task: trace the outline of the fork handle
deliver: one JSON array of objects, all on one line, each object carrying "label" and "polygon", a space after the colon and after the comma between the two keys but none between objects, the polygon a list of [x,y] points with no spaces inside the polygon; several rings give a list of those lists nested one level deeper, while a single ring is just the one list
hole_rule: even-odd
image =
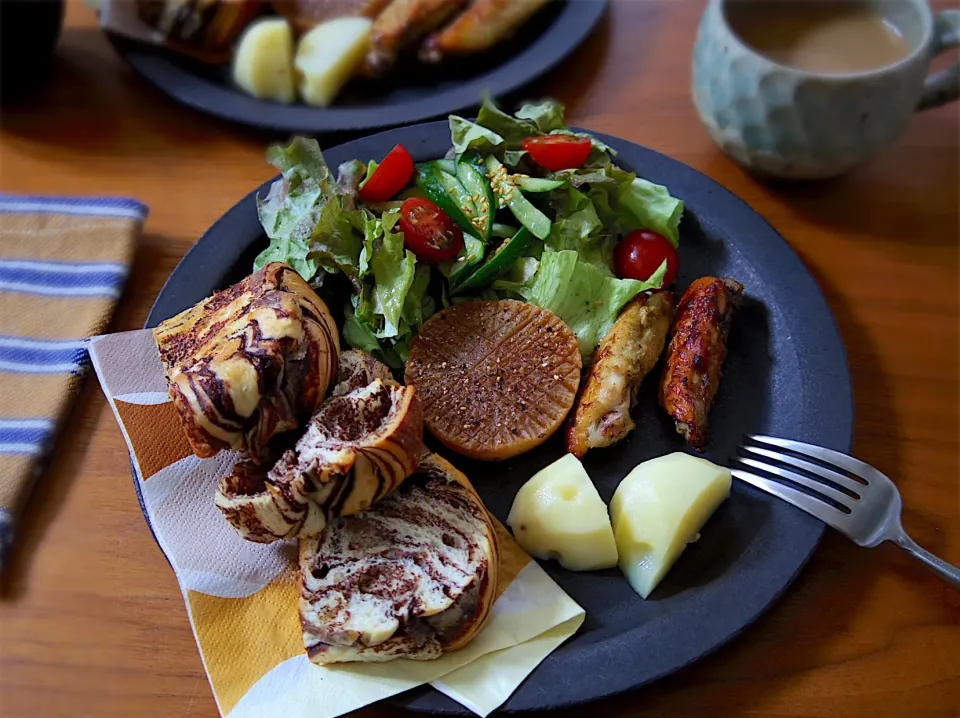
[{"label": "fork handle", "polygon": [[923,548],[914,541],[901,529],[898,535],[893,539],[896,544],[925,564],[954,586],[960,588],[960,568],[949,563]]}]

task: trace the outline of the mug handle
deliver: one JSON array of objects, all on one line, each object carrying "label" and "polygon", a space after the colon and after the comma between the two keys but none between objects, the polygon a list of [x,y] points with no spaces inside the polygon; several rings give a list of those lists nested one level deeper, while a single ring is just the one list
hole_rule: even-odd
[{"label": "mug handle", "polygon": [[[960,95],[960,61],[926,78],[922,95],[917,106],[918,111],[927,109],[957,100]],[[937,55],[949,49],[960,46],[960,10],[944,10],[935,17],[933,54]]]}]

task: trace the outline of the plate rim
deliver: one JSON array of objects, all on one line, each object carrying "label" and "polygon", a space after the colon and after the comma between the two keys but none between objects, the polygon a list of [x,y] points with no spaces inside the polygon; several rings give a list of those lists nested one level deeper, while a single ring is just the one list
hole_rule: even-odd
[{"label": "plate rim", "polygon": [[[840,364],[834,367],[835,395],[843,395],[836,402],[843,414],[835,418],[840,430],[831,448],[849,452],[852,448],[854,427],[854,391],[846,351],[836,318],[816,280],[790,244],[770,223],[738,196],[701,172],[670,157],[625,139],[591,131],[593,135],[615,147],[627,147],[665,163],[674,171],[684,171],[706,188],[721,195],[724,201],[765,226],[783,244],[778,256],[792,264],[813,291],[807,298],[818,304],[804,315],[820,314],[819,320],[826,320],[823,330],[827,352]],[[824,524],[813,519],[807,543],[796,558],[795,566],[782,585],[769,595],[733,629],[708,646],[695,650],[686,659],[666,664],[662,669],[637,680],[626,677],[616,687],[563,702],[531,704],[517,701],[530,679],[521,684],[500,711],[522,712],[580,705],[631,691],[667,676],[713,653],[738,636],[776,603],[793,583],[811,557],[826,529]],[[144,326],[148,329],[161,321],[157,306],[180,272],[188,271],[217,233],[219,226],[230,221],[237,221],[241,213],[250,212],[255,217],[254,197],[270,185],[271,179],[242,198],[220,217],[187,252],[170,275],[154,302]],[[429,687],[421,687],[387,700],[411,710],[439,714],[469,714],[462,706]],[[391,146],[411,133],[448,131],[446,122],[436,121],[392,129],[335,145],[323,150],[328,154],[335,152],[349,153],[351,146],[374,141]],[[822,358],[814,356],[813,361],[822,363]],[[134,476],[138,497],[142,499]]]},{"label": "plate rim", "polygon": [[[607,10],[608,0],[565,0],[566,7],[534,42],[491,71],[469,78],[440,93],[395,105],[317,108],[298,103],[286,105],[261,100],[245,95],[228,85],[214,82],[187,71],[165,56],[156,48],[145,48],[135,41],[109,32],[105,33],[116,53],[139,75],[170,98],[194,110],[231,122],[263,130],[287,132],[364,132],[421,122],[446,114],[477,106],[482,91],[487,90],[494,96],[503,96],[519,90],[552,70],[584,43],[597,27]],[[290,116],[285,120],[269,119],[275,115]],[[178,79],[180,83],[171,85],[170,79]]]}]

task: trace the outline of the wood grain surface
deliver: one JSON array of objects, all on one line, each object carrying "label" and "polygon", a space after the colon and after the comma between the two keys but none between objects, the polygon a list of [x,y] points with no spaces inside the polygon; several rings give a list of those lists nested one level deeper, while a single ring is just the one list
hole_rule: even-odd
[{"label": "wood grain surface", "polygon": [[[703,171],[745,199],[787,238],[817,278],[831,304],[847,348],[856,394],[856,453],[894,477],[904,495],[904,525],[918,542],[960,565],[958,394],[958,105],[915,116],[904,136],[877,160],[840,180],[814,184],[761,184],[728,161],[713,145],[698,122],[690,97],[690,55],[703,0],[615,0],[601,27],[574,57],[533,88],[537,95],[553,94],[566,103],[572,122],[649,146]],[[33,498],[0,605],[0,715],[37,717],[217,716],[175,578],[153,540],[137,505],[122,436],[94,380],[81,394],[47,475]],[[726,647],[678,674],[635,693],[558,715],[703,716],[944,717],[960,715],[960,594],[890,545],[867,551],[829,534],[794,586],[768,614]],[[273,173],[262,158],[268,135],[235,127],[178,106],[139,79],[115,57],[86,6],[70,4],[51,81],[28,106],[4,111],[0,133],[0,190],[24,193],[129,195],[151,206],[132,276],[114,323],[117,330],[140,327],[156,294],[181,256],[224,211]],[[362,712],[365,716],[393,716],[400,711],[379,705]]]}]

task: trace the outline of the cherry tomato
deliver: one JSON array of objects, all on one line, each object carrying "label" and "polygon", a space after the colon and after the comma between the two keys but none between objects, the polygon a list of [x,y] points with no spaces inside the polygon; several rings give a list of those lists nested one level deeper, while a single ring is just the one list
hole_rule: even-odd
[{"label": "cherry tomato", "polygon": [[399,226],[404,235],[404,244],[420,259],[429,263],[436,263],[453,258],[460,252],[464,245],[462,232],[452,219],[436,204],[426,198],[409,198],[402,203]]},{"label": "cherry tomato", "polygon": [[614,264],[617,277],[647,281],[666,259],[667,263],[666,272],[663,281],[664,288],[673,284],[679,270],[679,259],[677,251],[667,239],[658,233],[647,230],[637,230],[626,235],[614,248]]},{"label": "cherry tomato", "polygon": [[360,190],[359,195],[361,200],[368,202],[386,202],[407,186],[414,172],[414,164],[412,156],[402,144],[397,144],[386,156]]},{"label": "cherry tomato", "polygon": [[522,146],[538,164],[551,171],[580,168],[587,160],[592,147],[591,139],[564,135],[548,135],[527,138],[523,140]]}]

